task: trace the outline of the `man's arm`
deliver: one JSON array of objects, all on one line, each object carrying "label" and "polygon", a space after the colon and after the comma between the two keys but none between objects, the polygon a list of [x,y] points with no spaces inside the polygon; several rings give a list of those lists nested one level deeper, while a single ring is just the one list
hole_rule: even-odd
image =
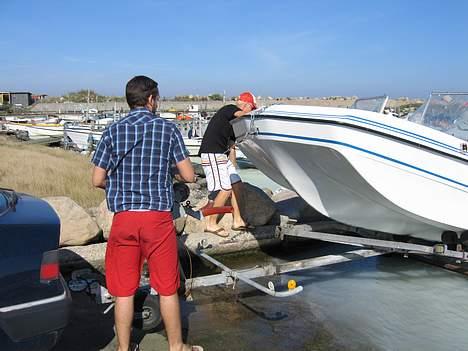
[{"label": "man's arm", "polygon": [[250,111],[240,110],[241,111],[236,111],[234,114],[235,117],[238,118],[236,117],[241,117],[250,113],[251,112],[251,108]]},{"label": "man's arm", "polygon": [[187,182],[192,183],[196,182],[196,178],[193,166],[189,158],[188,157],[183,160],[175,164],[178,170],[179,175],[182,179],[183,181]]},{"label": "man's arm", "polygon": [[252,107],[251,105],[247,103],[244,103],[239,106],[239,107],[241,110],[235,112],[234,115],[237,118],[248,114],[252,111]]},{"label": "man's arm", "polygon": [[237,162],[236,153],[235,144],[230,148],[229,157],[229,158],[232,164],[237,168]]},{"label": "man's arm", "polygon": [[93,186],[103,189],[105,189],[106,185],[106,181],[107,171],[104,169],[100,167],[96,166],[94,166],[92,173],[92,182]]},{"label": "man's arm", "polygon": [[108,135],[109,131],[107,128],[103,133],[103,134],[96,148],[96,150],[91,161],[94,165],[92,173],[92,185],[99,188],[105,189],[106,185],[107,171],[110,167],[110,163],[111,147],[110,140]]}]

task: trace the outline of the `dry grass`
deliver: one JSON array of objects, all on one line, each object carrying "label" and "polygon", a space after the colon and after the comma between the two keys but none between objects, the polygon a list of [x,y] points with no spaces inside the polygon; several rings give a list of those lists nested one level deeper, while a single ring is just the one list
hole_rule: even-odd
[{"label": "dry grass", "polygon": [[91,170],[92,166],[88,157],[58,148],[51,148],[43,146],[22,144],[18,142],[10,141],[5,137],[0,136],[0,187],[11,188],[17,191],[34,195],[39,197],[54,196],[65,196],[69,197],[85,208],[98,206],[105,196],[103,191],[92,187],[91,182]]}]

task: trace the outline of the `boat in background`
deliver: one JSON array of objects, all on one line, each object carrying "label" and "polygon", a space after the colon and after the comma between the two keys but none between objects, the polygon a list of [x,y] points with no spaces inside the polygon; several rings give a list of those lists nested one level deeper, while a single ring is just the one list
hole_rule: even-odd
[{"label": "boat in background", "polygon": [[50,137],[62,137],[64,128],[63,124],[59,123],[58,119],[52,118],[53,119],[41,120],[34,120],[26,119],[24,122],[19,120],[9,121],[3,124],[4,128],[8,131],[12,132],[18,135],[22,133],[26,134],[21,138],[35,140]]},{"label": "boat in background", "polygon": [[381,104],[377,112],[359,109],[288,105],[274,105],[232,122],[239,148],[259,169],[277,183],[296,192],[308,203],[322,214],[337,221],[353,226],[398,235],[409,235],[433,241],[440,241],[442,232],[451,231],[461,233],[468,230],[468,217],[465,212],[468,201],[468,93],[433,93],[425,104],[407,120],[399,119],[382,113],[386,101],[376,99],[375,104]]},{"label": "boat in background", "polygon": [[64,126],[64,143],[66,148],[73,148],[79,151],[87,151],[90,147],[94,149],[98,142],[101,138],[105,127],[101,126],[101,127],[93,125],[66,123]]},{"label": "boat in background", "polygon": [[[80,151],[88,151],[90,147],[94,149],[102,136],[102,134],[106,127],[116,120],[112,117],[107,117],[103,118],[92,119],[86,123],[65,123],[65,127],[64,131],[65,135],[65,143],[66,147],[72,147]],[[169,118],[177,127],[180,131],[183,137],[183,139],[190,156],[197,156],[201,143],[203,134],[209,121],[202,118],[193,118],[189,120],[179,120],[175,119]],[[168,115],[167,113],[161,113],[160,116],[167,119]],[[169,117],[175,116],[176,115],[171,113]]]}]

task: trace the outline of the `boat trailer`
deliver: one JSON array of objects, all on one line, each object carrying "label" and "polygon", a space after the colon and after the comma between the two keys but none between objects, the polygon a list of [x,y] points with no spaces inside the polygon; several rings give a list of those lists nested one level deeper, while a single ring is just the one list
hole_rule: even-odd
[{"label": "boat trailer", "polygon": [[[340,254],[329,255],[276,264],[271,263],[263,266],[240,270],[231,269],[216,259],[204,252],[207,247],[206,239],[201,241],[194,253],[198,256],[221,269],[221,273],[217,274],[187,279],[185,285],[187,292],[194,288],[221,285],[236,287],[237,282],[241,281],[271,296],[278,297],[288,297],[303,291],[303,286],[297,286],[295,281],[289,280],[287,290],[277,291],[274,284],[271,280],[265,287],[252,279],[293,272],[306,269],[315,268],[393,253],[401,253],[407,258],[409,254],[418,255],[431,255],[455,259],[457,263],[468,262],[468,254],[458,245],[457,250],[452,250],[445,244],[426,245],[388,240],[375,239],[352,235],[344,235],[328,233],[314,230],[314,224],[298,224],[286,217],[282,216],[281,223],[278,227],[277,235],[282,241],[289,237],[293,237],[318,240],[328,242],[360,247],[360,249],[351,250]],[[343,225],[341,227],[353,228]]]}]

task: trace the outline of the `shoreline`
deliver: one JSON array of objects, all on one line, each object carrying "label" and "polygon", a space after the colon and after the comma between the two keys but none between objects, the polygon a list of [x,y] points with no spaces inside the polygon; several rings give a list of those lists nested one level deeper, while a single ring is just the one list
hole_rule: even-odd
[{"label": "shoreline", "polygon": [[[82,111],[93,109],[100,111],[120,111],[127,112],[129,109],[127,103],[123,102],[78,103],[77,103],[62,102],[58,103],[37,103],[22,111],[24,113],[83,113]],[[284,104],[314,106],[335,107],[350,107],[357,98],[340,97],[335,98],[322,98],[300,99],[258,99],[258,106],[269,106],[275,104]],[[236,101],[187,101],[161,100],[161,112],[178,112],[187,111],[190,105],[198,105],[200,110],[211,112],[215,111],[227,104],[232,104]],[[424,100],[420,99],[398,98],[400,99],[389,99],[387,106],[391,108],[396,108],[410,104],[422,104]]]}]

